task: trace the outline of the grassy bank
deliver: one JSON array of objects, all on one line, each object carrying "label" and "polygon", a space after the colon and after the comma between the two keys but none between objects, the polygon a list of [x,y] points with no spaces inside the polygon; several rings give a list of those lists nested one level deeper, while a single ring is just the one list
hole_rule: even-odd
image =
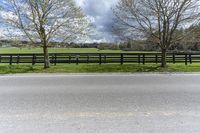
[{"label": "grassy bank", "polygon": [[36,66],[28,65],[14,65],[10,66],[6,64],[1,64],[0,67],[0,74],[6,74],[25,73],[102,73],[121,72],[129,72],[133,73],[138,72],[200,72],[200,63],[195,63],[197,64],[194,64],[186,66],[183,64],[169,64],[168,68],[164,69],[160,68],[159,65],[151,64],[142,65],[134,64],[126,64],[122,65],[116,64],[109,64],[101,65],[101,66],[97,64],[82,64],[78,65],[72,64],[66,64],[60,65],[62,64],[55,66],[51,66],[51,68],[44,70],[42,65],[34,65]]}]

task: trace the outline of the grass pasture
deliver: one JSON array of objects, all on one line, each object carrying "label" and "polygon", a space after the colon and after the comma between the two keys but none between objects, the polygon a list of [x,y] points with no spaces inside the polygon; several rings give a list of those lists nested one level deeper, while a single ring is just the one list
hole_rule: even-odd
[{"label": "grass pasture", "polygon": [[[99,50],[95,48],[49,48],[49,53],[98,53],[103,52],[107,53],[114,52],[122,52],[119,50]],[[13,53],[43,53],[43,52],[42,48],[17,48],[11,47],[13,48],[0,48],[0,53],[7,53],[5,54],[10,53],[8,54]]]},{"label": "grass pasture", "polygon": [[[121,52],[126,53],[143,53],[140,51],[130,51],[114,50],[99,50],[96,48],[49,48],[49,53],[123,53]],[[42,48],[23,48],[19,49],[21,48],[9,47],[11,48],[0,48],[0,54],[4,54],[4,53],[9,54],[22,53],[20,54],[27,53],[43,53],[43,52]]]}]

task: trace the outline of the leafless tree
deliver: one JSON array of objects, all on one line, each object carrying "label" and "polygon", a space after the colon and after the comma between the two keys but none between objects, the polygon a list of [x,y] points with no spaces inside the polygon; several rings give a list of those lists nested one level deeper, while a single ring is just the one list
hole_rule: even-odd
[{"label": "leafless tree", "polygon": [[44,56],[44,68],[49,68],[50,64],[48,50],[49,42],[54,41],[65,42],[73,40],[78,37],[79,38],[82,36],[87,35],[89,24],[88,20],[79,7],[78,8],[73,0],[3,0],[2,5],[2,9],[1,9],[4,14],[3,19],[10,27],[19,29],[15,31],[20,38],[21,39],[28,39],[35,44],[36,43],[40,42],[43,48]]},{"label": "leafless tree", "polygon": [[161,67],[166,67],[166,54],[167,50],[173,42],[174,42],[182,38],[178,34],[177,36],[176,31],[182,28],[186,28],[193,23],[199,18],[199,0],[119,0],[119,2],[113,10],[115,15],[114,19],[116,24],[113,27],[115,33],[121,37],[126,38],[132,39],[136,37],[140,38],[151,37],[153,41],[159,45],[162,50],[162,62]]}]

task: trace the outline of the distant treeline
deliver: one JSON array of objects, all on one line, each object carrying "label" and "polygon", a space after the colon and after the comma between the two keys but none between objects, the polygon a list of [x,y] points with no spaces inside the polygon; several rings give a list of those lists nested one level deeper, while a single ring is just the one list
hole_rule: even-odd
[{"label": "distant treeline", "polygon": [[[129,40],[131,41],[122,42],[117,44],[115,43],[73,43],[75,42],[67,43],[51,42],[49,46],[49,47],[62,48],[96,48],[100,50],[115,50],[134,51],[160,51],[160,46],[159,48],[158,44],[154,44],[147,40]],[[200,42],[190,41],[186,42],[179,42],[175,44],[172,44],[170,48],[169,47],[169,51],[200,51]],[[32,48],[37,47],[41,47],[40,43],[34,44],[31,43],[27,41],[18,41],[4,40],[0,40],[0,46],[3,47],[14,47],[23,48],[27,47]]]}]

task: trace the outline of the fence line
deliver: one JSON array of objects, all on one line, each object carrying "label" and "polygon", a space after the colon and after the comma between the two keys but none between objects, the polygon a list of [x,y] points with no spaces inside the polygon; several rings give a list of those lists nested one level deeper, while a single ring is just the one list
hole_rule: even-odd
[{"label": "fence line", "polygon": [[[65,63],[70,64],[74,63],[78,65],[80,63],[88,63],[86,64],[93,63],[98,63],[99,65],[109,63],[119,63],[122,65],[126,63],[136,63],[140,64],[151,63],[157,63],[155,64],[161,63],[161,59],[162,59],[161,53],[51,53],[50,55],[49,53],[50,62],[55,65],[61,63]],[[39,53],[39,54],[35,53],[31,54],[0,54],[0,63],[9,63],[10,65],[14,64],[27,63],[32,63],[32,65],[34,65],[40,63],[44,63],[44,58],[43,54]],[[167,62],[170,63],[185,63],[185,65],[194,63],[199,62],[200,62],[200,53],[167,53]]]}]

